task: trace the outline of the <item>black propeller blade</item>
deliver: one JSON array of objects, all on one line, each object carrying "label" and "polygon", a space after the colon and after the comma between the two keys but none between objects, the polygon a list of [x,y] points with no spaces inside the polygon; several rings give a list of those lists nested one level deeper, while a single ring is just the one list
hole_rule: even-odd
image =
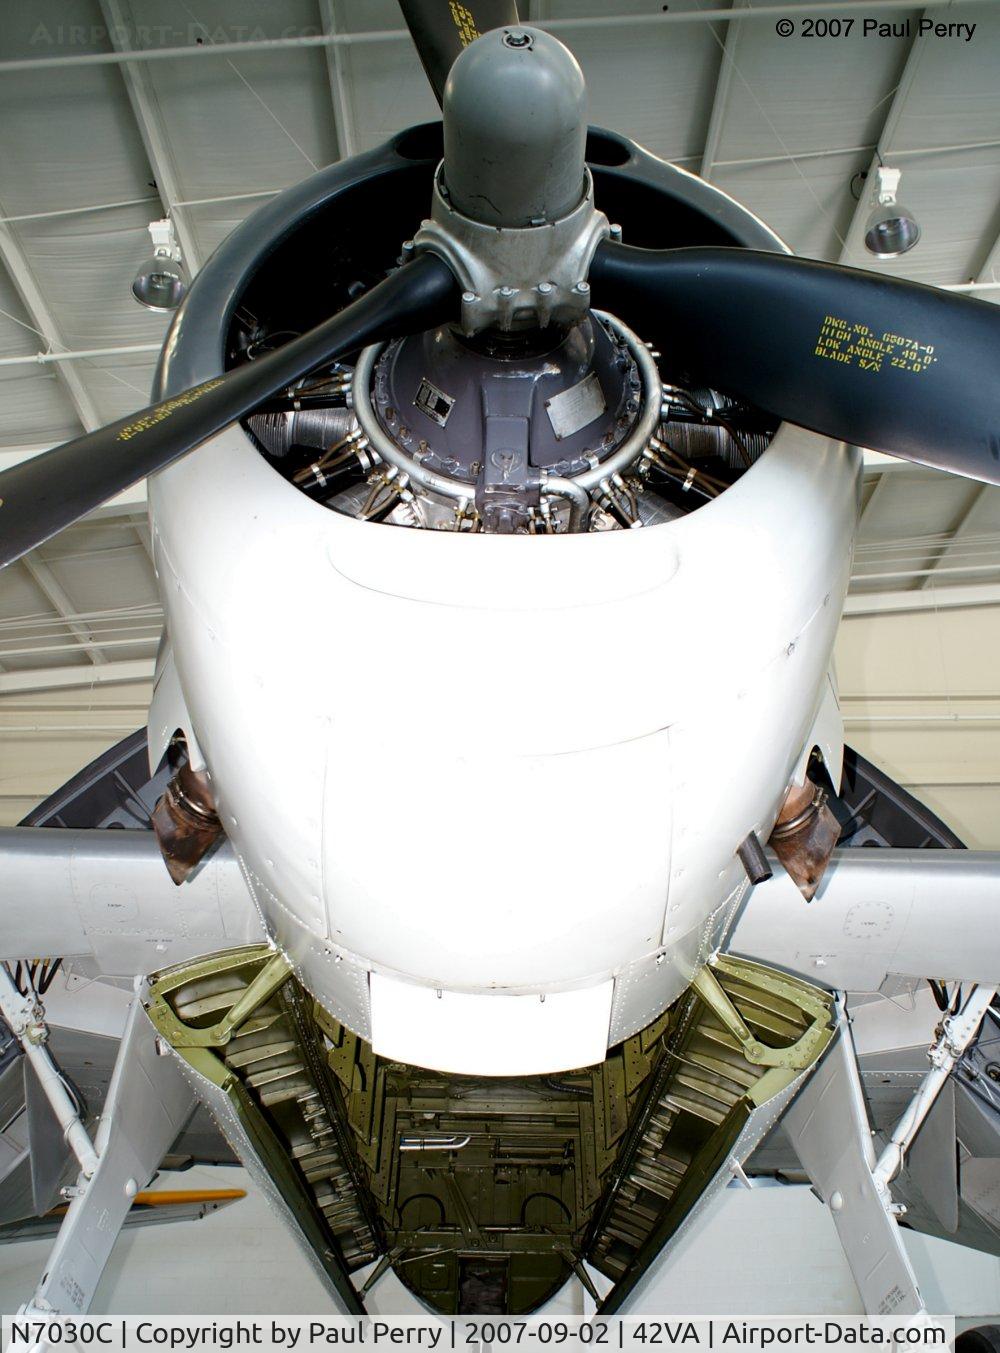
[{"label": "black propeller blade", "polygon": [[454,0],[400,0],[400,6],[428,78],[440,105],[449,69],[459,53],[475,39],[493,28],[518,25],[519,21],[515,0],[464,0],[463,4]]},{"label": "black propeller blade", "polygon": [[990,483],[1000,483],[1000,307],[900,279],[784,255],[727,248],[692,248],[652,251],[605,242],[598,247],[589,275],[596,303],[648,327],[698,382],[746,400],[779,417],[837,439]]},{"label": "black propeller blade", "polygon": [[164,468],[292,382],[317,367],[371,343],[425,329],[455,315],[457,285],[447,264],[428,254],[407,264],[332,318],[267,355],[0,473],[0,567],[9,563],[138,480]]}]

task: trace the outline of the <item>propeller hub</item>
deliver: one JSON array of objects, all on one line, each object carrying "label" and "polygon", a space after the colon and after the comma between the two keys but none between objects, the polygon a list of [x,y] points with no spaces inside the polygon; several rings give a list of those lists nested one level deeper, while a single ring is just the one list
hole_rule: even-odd
[{"label": "propeller hub", "polygon": [[587,273],[596,247],[611,231],[606,218],[594,208],[592,180],[585,163],[586,124],[584,79],[578,64],[567,48],[553,36],[534,28],[508,27],[489,32],[471,43],[454,61],[444,91],[444,157],[435,177],[432,217],[413,238],[417,252],[430,251],[448,262],[462,289],[461,329],[469,336],[493,328],[508,331],[530,331],[552,325],[568,327],[583,319],[591,305]]},{"label": "propeller hub", "polygon": [[472,42],[454,61],[444,91],[444,183],[453,208],[471,219],[495,227],[534,227],[562,218],[578,206],[585,195],[586,94],[583,74],[573,54],[557,39],[544,31],[527,27],[495,29]]}]

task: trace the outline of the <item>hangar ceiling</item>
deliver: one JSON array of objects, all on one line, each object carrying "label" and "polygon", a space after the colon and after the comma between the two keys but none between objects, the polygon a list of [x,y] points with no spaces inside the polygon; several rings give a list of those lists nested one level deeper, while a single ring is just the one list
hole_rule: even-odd
[{"label": "hangar ceiling", "polygon": [[[128,286],[148,247],[147,222],[169,211],[193,270],[259,202],[338,158],[375,146],[403,126],[435,117],[437,108],[392,0],[0,0],[0,465],[9,464],[145,404],[166,318],[137,307]],[[678,0],[668,5],[640,0],[528,0],[524,17],[556,31],[578,56],[588,80],[592,121],[623,132],[744,201],[802,254],[886,271],[1000,300],[1000,0],[909,6],[903,0],[768,6],[761,15],[739,0]],[[1000,491],[872,456],[839,661],[849,736],[985,844],[999,845],[1000,692],[991,676],[1000,661]],[[12,822],[93,755],[142,722],[161,622],[140,485],[7,570],[0,585],[0,821]],[[863,184],[880,160],[903,170],[902,196],[924,228],[919,247],[899,260],[878,263],[863,251],[860,228],[868,207]],[[780,38],[775,18],[796,10],[856,19],[846,38]],[[922,18],[977,26],[974,39],[912,37]],[[894,26],[897,36],[862,36],[864,19]]]}]

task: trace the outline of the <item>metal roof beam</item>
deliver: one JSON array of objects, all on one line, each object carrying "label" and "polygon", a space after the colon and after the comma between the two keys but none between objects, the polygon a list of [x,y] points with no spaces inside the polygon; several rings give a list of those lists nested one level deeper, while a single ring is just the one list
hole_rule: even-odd
[{"label": "metal roof beam", "polygon": [[[344,159],[354,155],[358,148],[355,119],[350,97],[349,82],[344,46],[340,43],[330,42],[325,48],[327,69],[334,115],[334,127],[339,158]],[[321,20],[324,35],[333,38],[339,34],[341,26],[337,0],[318,0]]]},{"label": "metal roof beam", "polygon": [[23,365],[46,365],[63,362],[111,356],[159,353],[162,347],[162,343],[148,343],[88,349],[40,352],[33,354],[14,355],[0,357],[0,367]]},{"label": "metal roof beam", "polygon": [[999,235],[988,252],[980,269],[975,283],[970,285],[982,289],[995,287],[1000,289],[1000,237]]},{"label": "metal roof beam", "polygon": [[888,477],[883,473],[879,475],[874,487],[860,515],[858,525],[860,534],[860,525],[868,519],[869,523],[874,514],[878,499],[887,496]]},{"label": "metal roof beam", "polygon": [[[159,105],[147,67],[136,60],[126,59],[120,68],[127,95],[141,136],[164,210],[174,223],[185,262],[192,274],[200,267],[202,261],[195,237],[185,213],[178,205],[183,196],[176,167],[164,129]],[[127,0],[99,0],[112,47],[129,59],[136,51],[131,36],[137,27]]]},{"label": "metal roof beam", "polygon": [[[736,54],[745,26],[739,23],[730,23],[727,29],[725,42],[723,46],[699,176],[708,181],[712,180],[724,127],[733,75],[737,71]],[[732,0],[731,11],[746,7],[749,0]]]},{"label": "metal roof beam", "polygon": [[[33,326],[51,348],[66,349],[66,345],[53,314],[42,293],[21,247],[8,227],[0,225],[0,258],[5,266]],[[55,369],[85,430],[94,430],[102,423],[92,399],[72,363],[55,362]]]},{"label": "metal roof beam", "polygon": [[[843,612],[845,620],[861,616],[902,612],[935,611],[952,608],[964,608],[1000,605],[1000,583],[949,586],[911,590],[896,590],[848,595]],[[0,690],[6,677],[0,677]]]},{"label": "metal roof beam", "polygon": [[155,563],[151,531],[148,517],[141,515],[130,519],[130,523],[150,563],[153,567],[153,573],[155,577]]},{"label": "metal roof beam", "polygon": [[[987,488],[987,484],[969,485],[973,490],[965,509],[946,543],[935,559],[929,563],[927,574],[919,585],[922,590],[934,588],[936,584],[935,575],[940,571],[949,572],[949,558],[952,558],[955,544],[971,534],[981,504],[985,496]],[[967,555],[962,555],[963,566],[974,564],[974,559]],[[996,563],[988,563],[982,566],[985,572],[993,571],[996,567]]]},{"label": "metal roof beam", "polygon": [[22,557],[20,562],[57,612],[65,625],[86,653],[92,664],[99,665],[107,662],[106,657],[94,641],[94,635],[85,624],[73,619],[79,609],[69,597],[46,562],[32,552]]},{"label": "metal roof beam", "polygon": [[80,687],[86,688],[98,684],[116,684],[152,681],[155,663],[153,658],[106,662],[98,666],[81,664],[43,669],[16,670],[0,673],[0,696],[39,691]]}]

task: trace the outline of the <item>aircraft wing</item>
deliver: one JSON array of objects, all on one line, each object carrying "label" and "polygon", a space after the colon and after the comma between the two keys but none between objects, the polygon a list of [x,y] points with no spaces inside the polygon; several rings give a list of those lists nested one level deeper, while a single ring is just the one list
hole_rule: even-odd
[{"label": "aircraft wing", "polygon": [[[995,926],[996,899],[1000,890],[1000,853],[950,850],[856,850],[836,850],[817,898],[807,904],[794,884],[781,872],[752,891],[727,943],[727,951],[801,975],[808,981],[846,992],[874,992],[891,976],[988,983],[1000,969],[1000,930]],[[18,827],[0,831],[0,951],[9,961],[47,955],[90,960],[104,977],[127,977],[160,969],[212,951],[261,942],[265,936],[234,855],[224,844],[182,889],[170,882],[152,832]]]}]

